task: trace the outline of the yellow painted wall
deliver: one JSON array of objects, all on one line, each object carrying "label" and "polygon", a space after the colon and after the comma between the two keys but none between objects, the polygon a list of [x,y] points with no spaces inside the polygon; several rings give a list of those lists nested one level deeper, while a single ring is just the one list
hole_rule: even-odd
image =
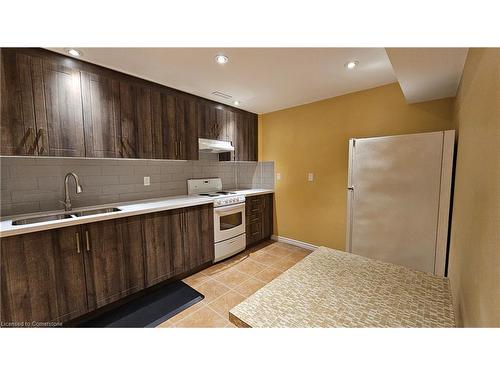
[{"label": "yellow painted wall", "polygon": [[[444,99],[424,103],[407,105],[398,83],[380,87],[261,115],[259,119],[259,160],[275,160],[275,171],[281,173],[282,181],[276,181],[274,234],[318,245],[323,245],[338,249],[345,249],[346,213],[346,196],[348,153],[348,139],[354,137],[366,137],[435,131],[452,129],[453,99]],[[307,182],[307,172],[314,172],[315,182]]]},{"label": "yellow painted wall", "polygon": [[457,322],[460,326],[487,327],[500,327],[500,49],[470,49],[456,100],[455,117],[458,129],[458,143],[452,224],[448,274],[451,282]]}]

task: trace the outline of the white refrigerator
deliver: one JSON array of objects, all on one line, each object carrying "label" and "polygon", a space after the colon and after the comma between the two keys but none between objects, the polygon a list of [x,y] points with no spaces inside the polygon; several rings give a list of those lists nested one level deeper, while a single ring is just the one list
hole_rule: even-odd
[{"label": "white refrigerator", "polygon": [[349,140],[349,164],[347,198],[348,202],[347,223],[347,251],[352,253],[379,260],[400,265],[441,276],[445,276],[454,147],[455,130],[437,132],[369,138],[353,139]]}]

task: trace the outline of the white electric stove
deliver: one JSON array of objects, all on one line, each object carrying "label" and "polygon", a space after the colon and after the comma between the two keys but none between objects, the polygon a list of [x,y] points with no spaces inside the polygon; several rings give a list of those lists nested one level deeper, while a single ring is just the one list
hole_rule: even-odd
[{"label": "white electric stove", "polygon": [[189,179],[187,182],[189,195],[214,197],[214,230],[215,252],[215,262],[225,259],[245,249],[246,245],[245,224],[245,196],[234,192],[222,190],[222,182],[220,178],[209,178],[207,179]]}]

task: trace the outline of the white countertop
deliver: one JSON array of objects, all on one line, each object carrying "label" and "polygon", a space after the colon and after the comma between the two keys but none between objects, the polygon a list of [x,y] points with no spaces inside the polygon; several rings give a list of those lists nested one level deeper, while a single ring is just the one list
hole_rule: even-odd
[{"label": "white countertop", "polygon": [[[0,238],[16,235],[70,226],[137,215],[174,209],[199,205],[213,203],[214,198],[210,197],[204,197],[183,195],[127,202],[120,202],[109,204],[95,206],[79,207],[70,212],[65,212],[64,210],[54,211],[39,212],[8,217],[0,222]],[[117,207],[121,211],[58,220],[46,222],[21,225],[12,225],[12,221],[25,218],[61,214],[69,214],[76,212],[107,207]],[[248,196],[274,193],[273,189],[248,189],[244,190],[233,190],[234,192]]]}]

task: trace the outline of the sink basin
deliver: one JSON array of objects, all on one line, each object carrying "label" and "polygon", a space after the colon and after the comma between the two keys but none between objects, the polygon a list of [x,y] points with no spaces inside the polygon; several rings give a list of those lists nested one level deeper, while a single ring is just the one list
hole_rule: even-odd
[{"label": "sink basin", "polygon": [[74,216],[67,214],[60,214],[58,215],[52,215],[35,217],[23,219],[16,220],[12,222],[12,225],[25,225],[29,224],[45,222],[54,221],[71,218]]},{"label": "sink basin", "polygon": [[79,217],[87,216],[92,215],[107,213],[117,212],[121,211],[121,209],[114,207],[112,207],[110,208],[94,209],[82,211],[74,213],[74,216]]},{"label": "sink basin", "polygon": [[23,225],[53,221],[86,216],[107,213],[118,212],[122,210],[115,207],[110,207],[112,208],[93,209],[75,212],[74,213],[50,215],[34,217],[16,220],[12,222],[12,225]]}]

